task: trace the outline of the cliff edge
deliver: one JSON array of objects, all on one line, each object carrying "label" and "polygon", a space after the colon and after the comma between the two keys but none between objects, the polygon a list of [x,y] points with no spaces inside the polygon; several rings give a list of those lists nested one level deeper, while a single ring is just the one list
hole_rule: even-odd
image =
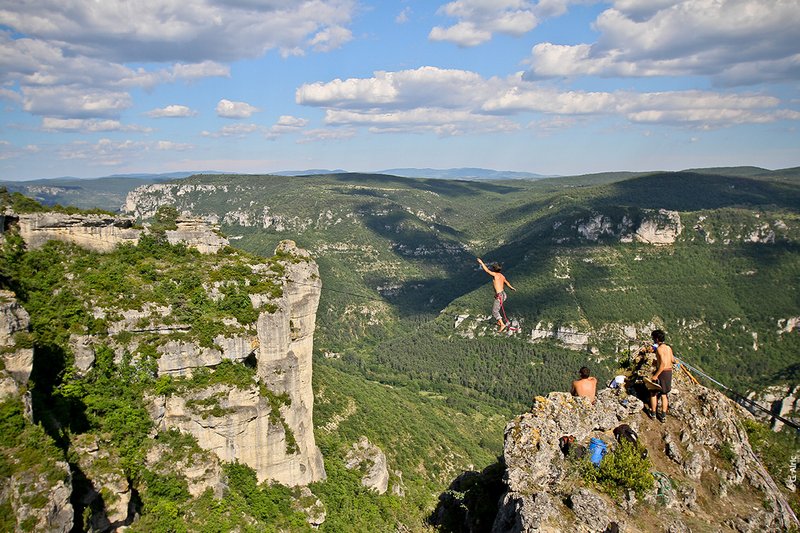
[{"label": "cliff edge", "polygon": [[[693,382],[682,373],[677,373],[670,399],[671,409],[665,423],[649,419],[642,411],[643,404],[635,395],[608,389],[599,391],[596,403],[559,392],[536,398],[530,411],[517,417],[506,426],[504,449],[506,492],[503,496],[493,527],[494,532],[612,531],[615,524],[622,531],[682,532],[707,530],[710,523],[718,531],[784,531],[798,526],[798,520],[785,498],[752,449],[742,423],[752,415],[720,393]],[[604,441],[610,451],[620,447],[612,431],[624,424],[633,429],[646,453],[647,469],[642,479],[652,475],[653,479],[646,490],[621,489],[614,497],[599,484],[586,481],[585,469],[598,467],[562,452],[558,439],[571,434],[577,444],[588,445],[592,437]],[[620,462],[618,474],[631,477],[638,475]]]}]

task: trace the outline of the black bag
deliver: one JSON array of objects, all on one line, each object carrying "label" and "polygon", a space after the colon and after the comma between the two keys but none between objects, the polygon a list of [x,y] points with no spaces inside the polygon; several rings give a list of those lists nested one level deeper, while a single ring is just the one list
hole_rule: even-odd
[{"label": "black bag", "polygon": [[613,430],[613,433],[617,441],[620,442],[624,439],[633,444],[638,444],[638,435],[628,424],[622,424]]},{"label": "black bag", "polygon": [[[624,440],[638,446],[638,435],[628,424],[622,424],[614,429],[613,433],[617,441],[621,443]],[[642,458],[646,458],[648,455],[647,449],[641,446],[642,451],[641,454]]]}]

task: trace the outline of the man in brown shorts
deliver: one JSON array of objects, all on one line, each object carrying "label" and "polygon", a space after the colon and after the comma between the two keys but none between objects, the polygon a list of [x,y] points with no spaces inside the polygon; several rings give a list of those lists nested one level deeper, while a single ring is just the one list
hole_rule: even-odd
[{"label": "man in brown shorts", "polygon": [[[674,360],[674,355],[671,347],[665,343],[665,334],[662,330],[659,329],[652,331],[651,336],[654,343],[654,348],[656,355],[656,370],[651,379],[662,387],[658,390],[651,392],[649,407],[645,407],[645,413],[651,418],[656,417],[660,422],[664,423],[668,410],[668,393],[670,392],[672,383],[672,371]],[[662,409],[658,409],[659,398],[661,401]]]}]

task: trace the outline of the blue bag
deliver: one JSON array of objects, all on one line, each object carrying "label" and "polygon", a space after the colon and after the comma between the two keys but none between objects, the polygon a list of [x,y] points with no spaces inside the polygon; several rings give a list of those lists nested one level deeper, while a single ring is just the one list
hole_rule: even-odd
[{"label": "blue bag", "polygon": [[593,464],[598,465],[606,453],[607,449],[606,443],[602,440],[598,438],[592,438],[589,445],[590,459]]}]

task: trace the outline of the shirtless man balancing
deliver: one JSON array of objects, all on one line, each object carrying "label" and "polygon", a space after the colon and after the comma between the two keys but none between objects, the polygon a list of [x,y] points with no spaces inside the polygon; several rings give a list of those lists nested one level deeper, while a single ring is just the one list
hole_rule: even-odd
[{"label": "shirtless man balancing", "polygon": [[573,381],[572,384],[571,394],[574,396],[586,397],[591,399],[594,404],[596,396],[597,379],[590,376],[590,369],[587,367],[582,367],[579,371],[580,379]]},{"label": "shirtless man balancing", "polygon": [[[652,377],[652,381],[657,382],[662,388],[657,391],[651,392],[649,409],[644,410],[651,419],[654,415],[658,420],[663,423],[668,412],[668,393],[670,392],[672,383],[672,371],[674,359],[674,355],[670,346],[665,343],[665,333],[661,330],[656,330],[652,331],[651,336],[654,343],[654,347],[656,355],[656,371]],[[661,410],[657,409],[658,405],[658,399],[661,399],[663,407]]]},{"label": "shirtless man balancing", "polygon": [[477,261],[486,273],[493,277],[493,285],[495,293],[495,298],[492,309],[492,317],[496,318],[499,329],[498,332],[503,332],[508,325],[501,319],[500,310],[507,297],[504,288],[506,284],[512,290],[517,290],[512,286],[501,272],[501,267],[498,263],[493,264],[491,269],[485,265],[481,258],[478,258]]}]

